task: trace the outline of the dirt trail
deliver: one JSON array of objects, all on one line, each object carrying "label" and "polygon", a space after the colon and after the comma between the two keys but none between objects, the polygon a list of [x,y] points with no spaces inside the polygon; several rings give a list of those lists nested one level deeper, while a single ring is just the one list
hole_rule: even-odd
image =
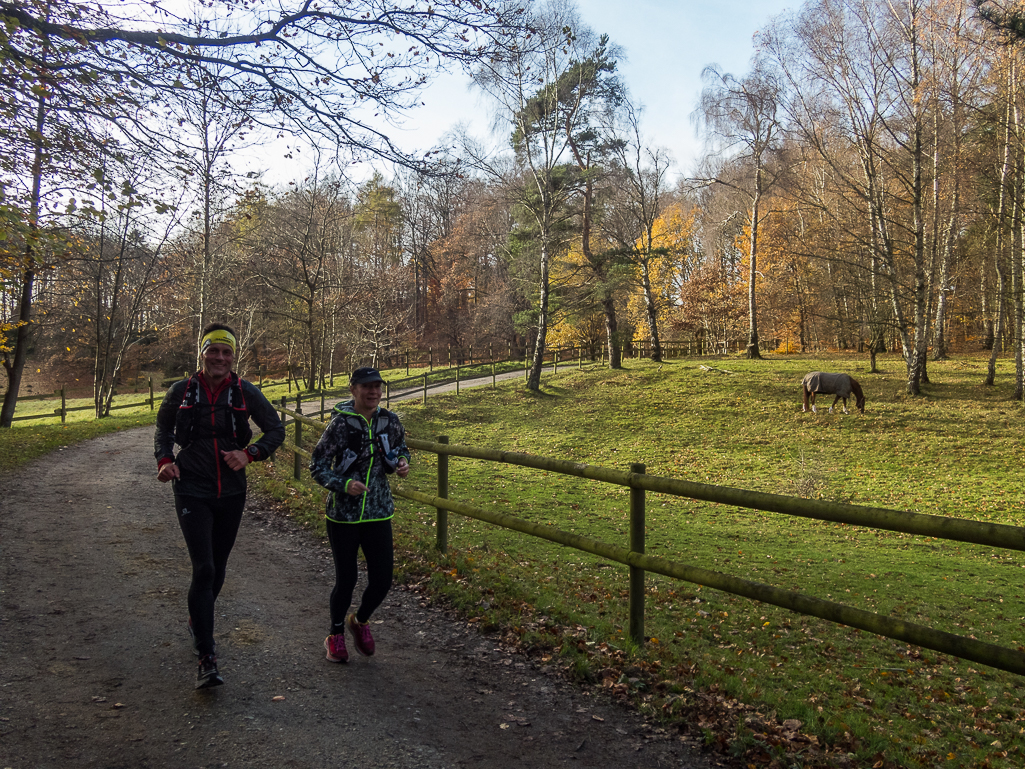
[{"label": "dirt trail", "polygon": [[325,662],[322,648],[332,576],[329,550],[320,540],[250,502],[217,607],[219,658],[226,686],[194,692],[195,664],[184,627],[189,562],[174,516],[170,487],[155,482],[151,427],[64,448],[0,482],[0,769],[139,769],[147,767],[359,767],[410,769],[454,767],[713,767],[717,762],[655,732],[636,715],[603,698],[553,678],[405,590],[397,587],[376,616],[377,655],[338,666]]}]

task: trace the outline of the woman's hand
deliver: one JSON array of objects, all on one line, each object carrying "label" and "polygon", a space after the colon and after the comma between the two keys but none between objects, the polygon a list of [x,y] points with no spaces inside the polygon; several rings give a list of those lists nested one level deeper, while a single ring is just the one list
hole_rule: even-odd
[{"label": "woman's hand", "polygon": [[396,469],[396,474],[401,478],[406,478],[409,472],[410,468],[408,462],[404,457],[400,457]]},{"label": "woman's hand", "polygon": [[346,489],[346,493],[353,496],[358,496],[366,492],[367,488],[361,481],[353,479],[349,483]]}]

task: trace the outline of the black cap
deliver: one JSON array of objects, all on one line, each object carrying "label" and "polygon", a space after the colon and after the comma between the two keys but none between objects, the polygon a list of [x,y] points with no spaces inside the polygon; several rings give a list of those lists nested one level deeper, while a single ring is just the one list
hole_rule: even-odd
[{"label": "black cap", "polygon": [[378,370],[371,367],[362,367],[355,370],[352,374],[350,380],[350,385],[364,384],[378,382],[384,382]]}]

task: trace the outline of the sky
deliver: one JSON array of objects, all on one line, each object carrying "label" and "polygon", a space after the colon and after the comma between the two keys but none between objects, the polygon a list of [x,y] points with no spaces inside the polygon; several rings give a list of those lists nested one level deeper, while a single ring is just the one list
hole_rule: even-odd
[{"label": "sky", "polygon": [[[753,35],[778,14],[800,7],[795,0],[597,0],[576,0],[581,19],[598,34],[605,34],[626,53],[618,68],[634,102],[643,106],[641,129],[650,146],[667,148],[676,160],[675,175],[691,175],[701,152],[701,141],[691,117],[697,104],[702,85],[701,72],[712,63],[725,72],[739,76],[747,73],[753,51]],[[491,127],[488,100],[469,87],[468,77],[450,74],[434,82],[423,94],[424,106],[411,113],[401,129],[392,131],[392,138],[406,151],[424,150],[436,146],[444,134],[462,122],[474,136],[486,137]],[[282,164],[272,168],[264,180],[273,184],[294,179],[295,164]]]}]

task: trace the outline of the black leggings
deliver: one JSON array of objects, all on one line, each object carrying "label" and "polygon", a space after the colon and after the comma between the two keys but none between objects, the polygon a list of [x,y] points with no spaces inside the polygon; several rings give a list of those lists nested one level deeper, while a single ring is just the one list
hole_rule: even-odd
[{"label": "black leggings", "polygon": [[189,496],[174,496],[178,520],[192,561],[192,579],[188,594],[188,607],[199,655],[214,654],[214,603],[224,583],[228,558],[233,547],[242,518],[246,497],[245,493],[217,499]]},{"label": "black leggings", "polygon": [[374,611],[381,605],[392,584],[394,558],[391,519],[378,521],[344,524],[326,520],[326,526],[335,565],[336,582],[330,597],[331,634],[343,633],[345,617],[351,605],[358,577],[357,560],[358,550],[362,549],[367,565],[368,584],[362,595],[356,618],[361,623],[367,622]]}]

